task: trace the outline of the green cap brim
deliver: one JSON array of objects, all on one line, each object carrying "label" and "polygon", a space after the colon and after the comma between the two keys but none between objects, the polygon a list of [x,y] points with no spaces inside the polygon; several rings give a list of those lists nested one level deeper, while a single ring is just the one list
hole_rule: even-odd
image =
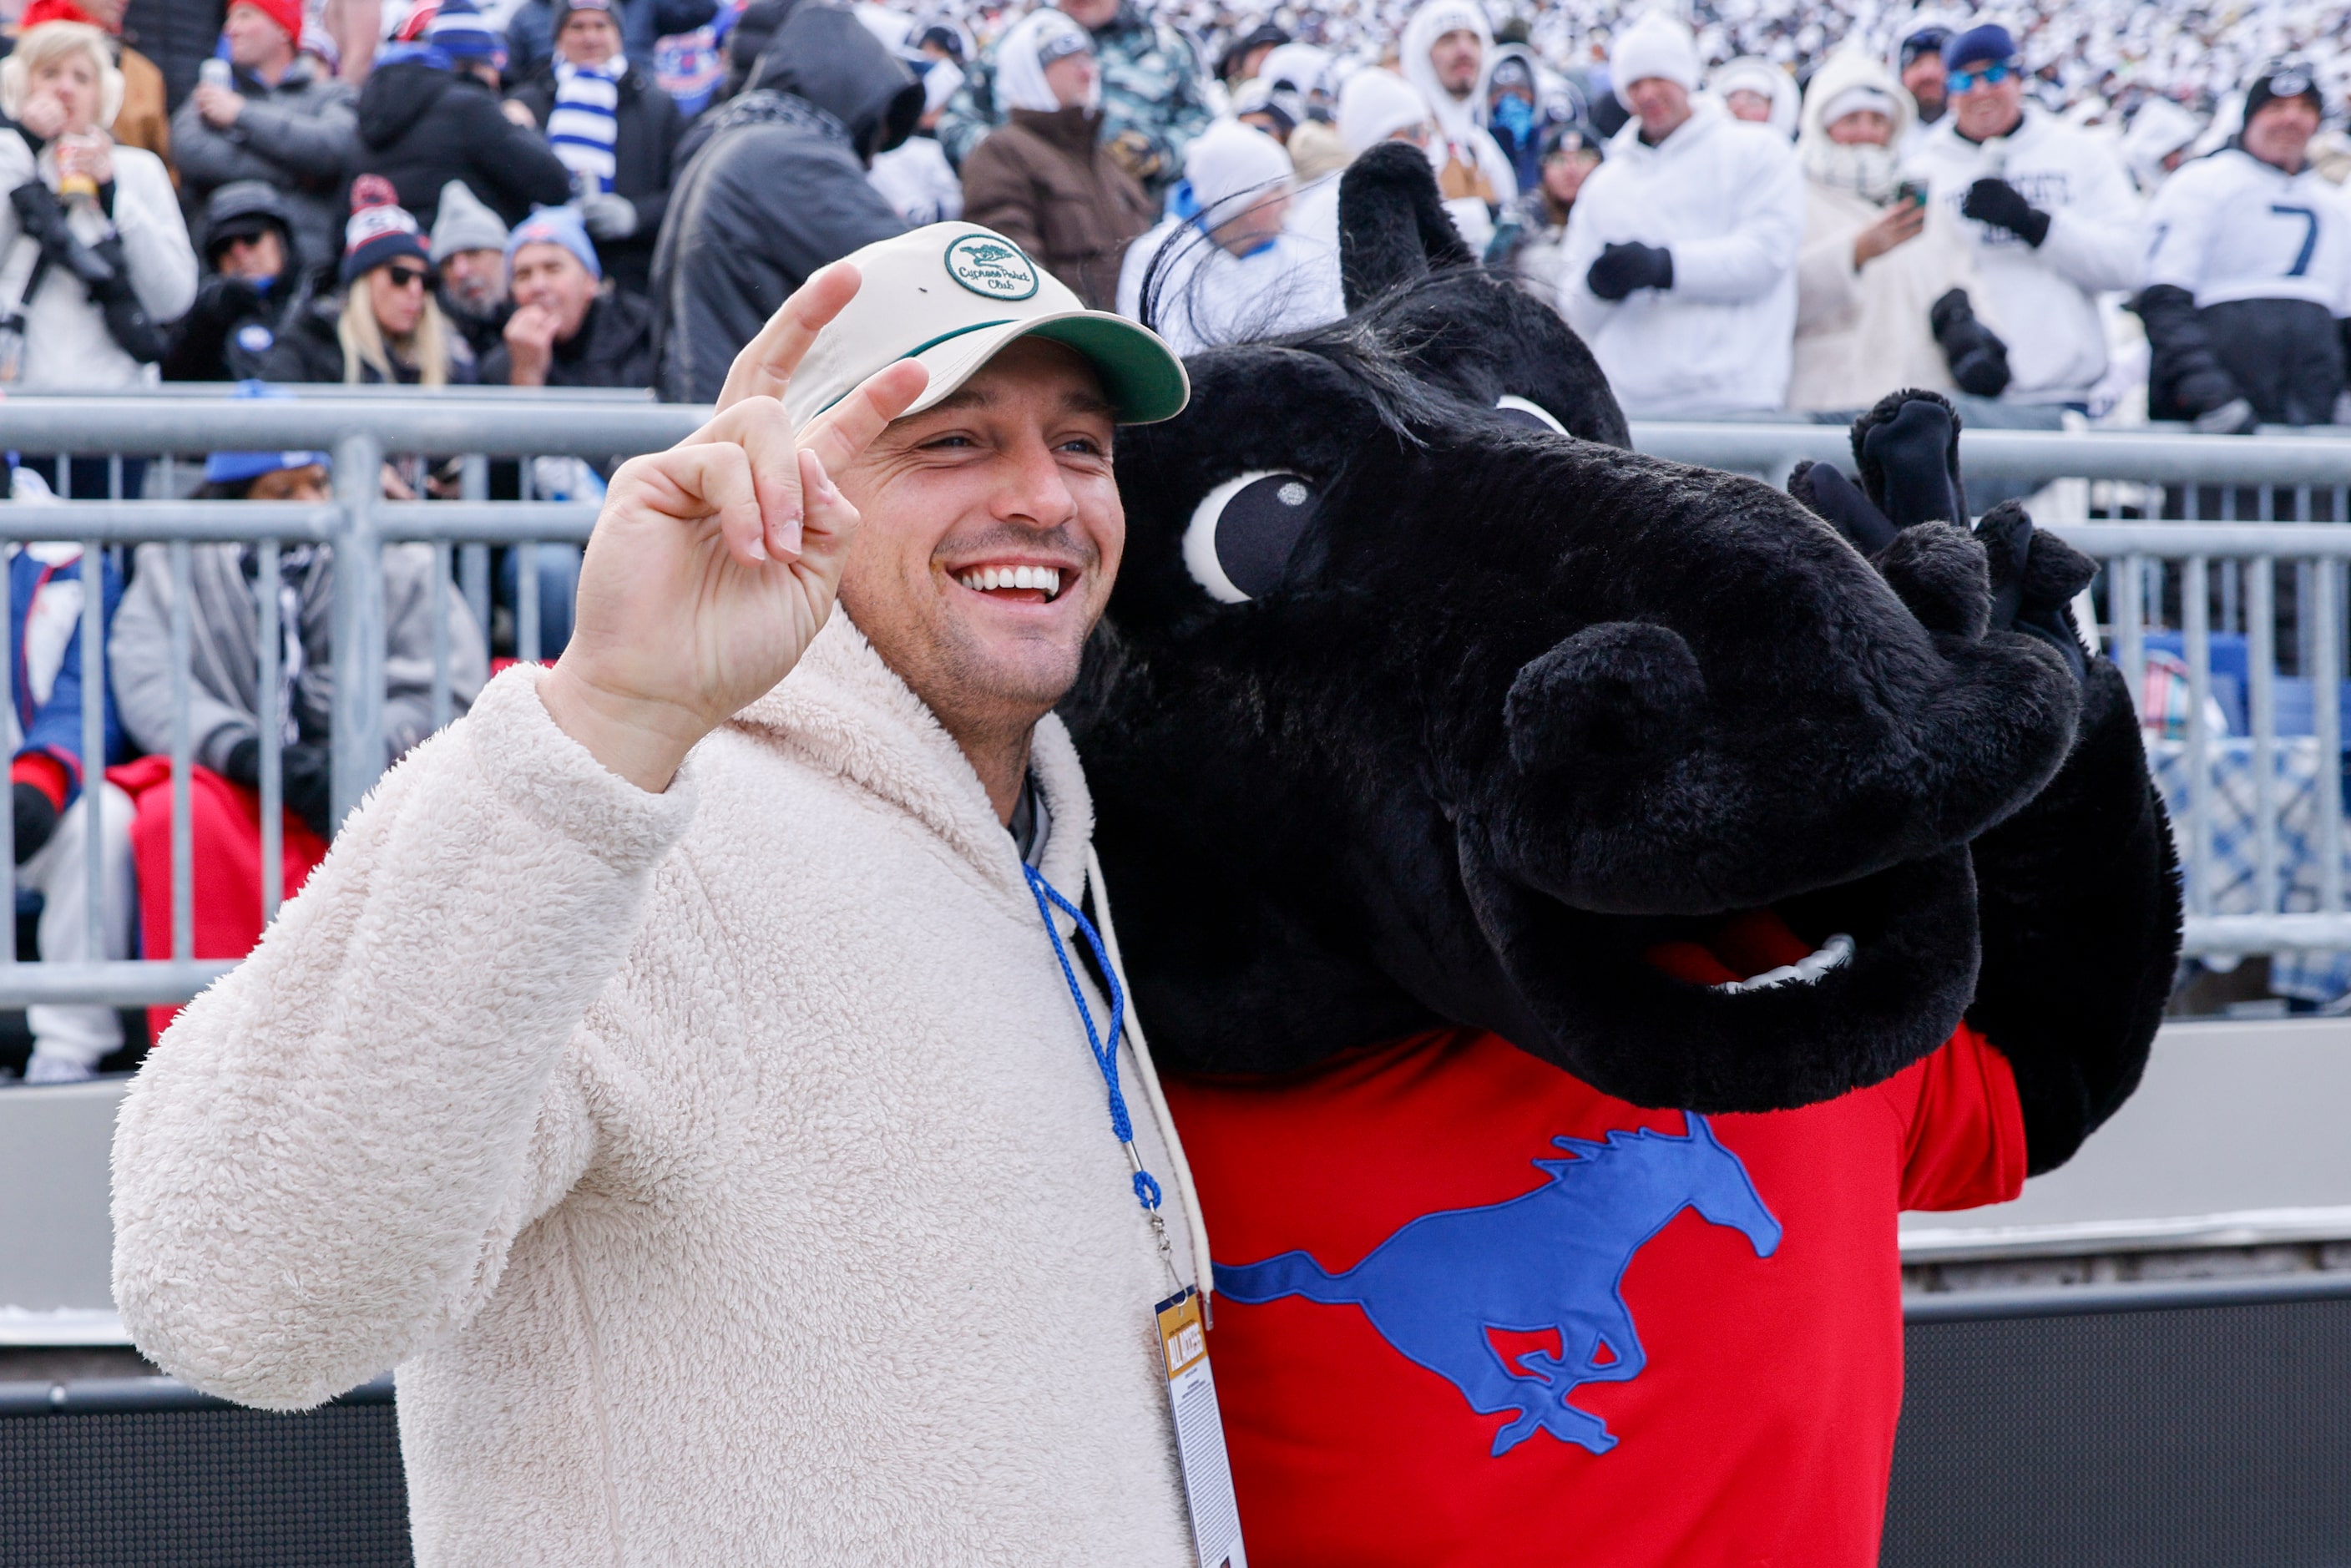
[{"label": "green cap brim", "polygon": [[1165,340],[1137,323],[1102,311],[1085,311],[985,323],[918,348],[906,357],[919,359],[931,372],[932,381],[907,413],[917,413],[951,394],[1008,344],[1019,337],[1034,336],[1061,343],[1085,357],[1096,371],[1122,423],[1151,423],[1175,417],[1188,402],[1189,382],[1181,361]]}]

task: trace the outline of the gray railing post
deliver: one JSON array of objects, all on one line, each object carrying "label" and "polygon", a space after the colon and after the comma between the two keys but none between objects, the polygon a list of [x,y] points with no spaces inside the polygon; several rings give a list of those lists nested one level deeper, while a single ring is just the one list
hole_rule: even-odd
[{"label": "gray railing post", "polygon": [[356,432],[340,439],[336,449],[335,491],[342,513],[334,547],[332,650],[333,653],[331,816],[338,826],[371,788],[384,768],[383,708],[387,652],[382,589],[381,541],[376,513],[381,487],[382,445],[374,434]]}]

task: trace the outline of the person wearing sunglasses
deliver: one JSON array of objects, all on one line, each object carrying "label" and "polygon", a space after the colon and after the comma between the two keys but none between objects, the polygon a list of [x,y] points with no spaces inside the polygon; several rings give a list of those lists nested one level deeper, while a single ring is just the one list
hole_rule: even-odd
[{"label": "person wearing sunglasses", "polygon": [[355,180],[340,275],[342,297],[315,306],[282,334],[266,367],[266,380],[284,382],[442,385],[473,382],[476,378],[472,351],[444,315],[434,297],[429,250],[415,218],[397,202],[390,181],[371,173]]},{"label": "person wearing sunglasses", "polygon": [[2119,159],[2108,145],[2024,99],[2025,75],[2013,37],[2000,25],[1981,25],[1956,32],[1942,53],[1949,112],[1911,156],[1909,173],[1926,186],[1930,203],[1957,216],[1984,288],[1981,303],[2005,327],[2011,375],[2005,402],[2087,408],[2108,369],[2107,337],[2099,297],[2137,287],[2144,256],[2139,204]]}]

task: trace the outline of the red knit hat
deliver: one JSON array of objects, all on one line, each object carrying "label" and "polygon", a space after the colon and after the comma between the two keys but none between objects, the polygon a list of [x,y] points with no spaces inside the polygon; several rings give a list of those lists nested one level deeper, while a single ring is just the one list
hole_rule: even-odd
[{"label": "red knit hat", "polygon": [[60,21],[99,26],[107,31],[119,34],[120,26],[108,27],[83,11],[70,0],[31,0],[20,16],[18,25],[20,35],[42,24]]},{"label": "red knit hat", "polygon": [[233,0],[230,10],[238,5],[249,5],[262,12],[287,35],[288,39],[298,43],[302,34],[305,16],[302,0]]}]

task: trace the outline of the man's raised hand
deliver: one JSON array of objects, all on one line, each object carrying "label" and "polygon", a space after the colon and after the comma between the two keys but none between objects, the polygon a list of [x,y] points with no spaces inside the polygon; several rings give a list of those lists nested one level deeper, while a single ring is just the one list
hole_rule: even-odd
[{"label": "man's raised hand", "polygon": [[[779,311],[754,345],[765,343],[754,390],[737,390],[706,425],[674,448],[629,461],[614,476],[582,566],[572,640],[539,690],[551,717],[608,768],[652,792],[664,789],[694,744],[789,674],[829,616],[859,517],[835,483],[840,473],[921,393],[928,377],[920,364],[902,360],[878,372],[796,436],[778,396],[817,332],[856,292],[855,271],[836,267],[818,275]],[[801,299],[823,281],[823,298]]]}]

